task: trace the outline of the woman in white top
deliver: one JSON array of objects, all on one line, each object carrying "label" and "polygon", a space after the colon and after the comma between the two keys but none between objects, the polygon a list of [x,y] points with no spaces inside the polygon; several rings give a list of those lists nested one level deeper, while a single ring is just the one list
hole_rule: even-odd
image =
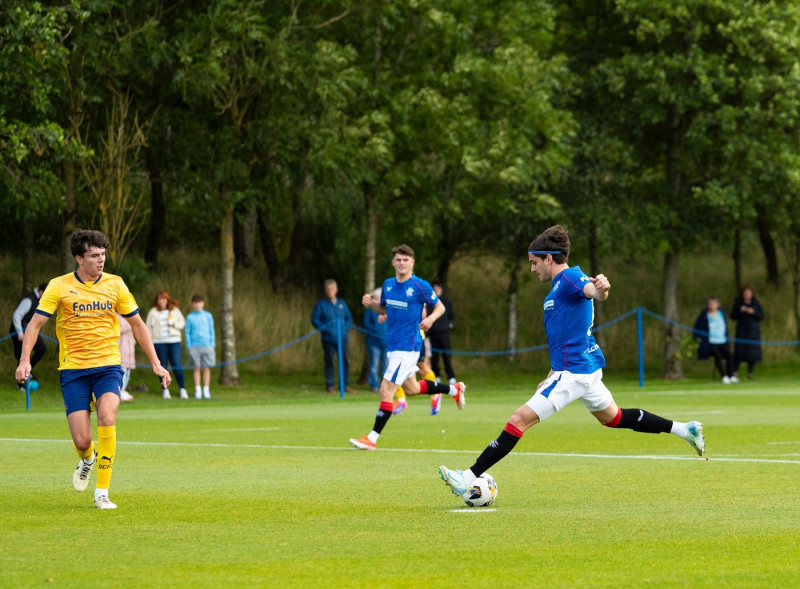
[{"label": "woman in white top", "polygon": [[[170,297],[166,291],[159,291],[155,297],[154,307],[148,312],[146,323],[150,336],[153,341],[157,355],[165,369],[168,361],[172,369],[179,386],[181,399],[188,399],[182,365],[181,331],[185,326],[185,319],[179,308],[179,303]],[[170,399],[171,395],[168,388],[162,389],[163,399]]]}]

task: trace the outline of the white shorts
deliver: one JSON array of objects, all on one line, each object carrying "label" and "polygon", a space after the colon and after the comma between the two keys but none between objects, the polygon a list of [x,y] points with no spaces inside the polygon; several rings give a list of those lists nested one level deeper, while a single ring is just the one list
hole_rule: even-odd
[{"label": "white shorts", "polygon": [[580,399],[586,409],[591,412],[601,411],[607,408],[613,401],[612,395],[602,381],[602,369],[590,374],[575,374],[568,371],[562,371],[554,372],[540,387],[535,394],[526,404],[530,408],[535,411],[541,421],[553,415],[575,400]]},{"label": "white shorts", "polygon": [[418,369],[417,364],[419,357],[419,352],[395,351],[389,351],[387,354],[387,367],[383,377],[386,380],[394,383],[400,385],[410,377],[414,375]]}]

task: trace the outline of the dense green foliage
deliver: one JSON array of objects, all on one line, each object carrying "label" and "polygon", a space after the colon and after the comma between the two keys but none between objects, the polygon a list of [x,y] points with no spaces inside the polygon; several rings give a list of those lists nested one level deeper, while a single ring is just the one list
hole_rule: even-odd
[{"label": "dense green foliage", "polygon": [[[779,287],[778,254],[784,252],[794,288],[793,317],[800,334],[800,160],[798,147],[800,102],[800,9],[795,3],[742,0],[516,2],[509,0],[406,1],[162,0],[6,1],[0,7],[0,202],[4,212],[0,251],[21,256],[21,288],[32,285],[31,255],[63,249],[63,236],[76,226],[100,227],[112,237],[112,270],[133,256],[156,268],[173,249],[184,246],[222,252],[215,263],[232,302],[232,264],[261,267],[273,291],[286,294],[333,276],[350,292],[372,288],[385,272],[376,266],[391,246],[406,241],[417,249],[421,274],[447,282],[452,261],[460,256],[486,252],[508,260],[509,293],[516,292],[520,252],[543,227],[559,221],[588,244],[591,271],[610,250],[636,260],[644,249],[662,253],[660,312],[678,321],[679,256],[716,245],[735,251],[734,284],[743,280],[742,232],[757,230],[769,285]],[[677,333],[666,330],[664,375],[680,377]],[[223,302],[224,346],[233,355],[233,303]]]}]

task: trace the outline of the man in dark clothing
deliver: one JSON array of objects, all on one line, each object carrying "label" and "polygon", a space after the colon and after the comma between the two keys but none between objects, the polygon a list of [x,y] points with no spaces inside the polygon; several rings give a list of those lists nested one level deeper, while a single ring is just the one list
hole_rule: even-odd
[{"label": "man in dark clothing", "polygon": [[311,322],[314,327],[321,330],[321,337],[324,355],[324,370],[327,392],[334,393],[334,367],[333,360],[338,351],[337,326],[335,320],[339,319],[339,332],[341,336],[341,359],[343,367],[343,377],[345,391],[352,392],[349,383],[348,332],[352,324],[352,315],[346,302],[338,297],[338,286],[335,280],[329,279],[324,282],[325,297],[317,302],[312,313]]},{"label": "man in dark clothing", "polygon": [[439,355],[441,354],[445,371],[449,384],[455,384],[457,381],[451,362],[451,349],[450,332],[454,327],[455,316],[451,301],[443,295],[443,289],[442,285],[438,283],[432,284],[433,290],[442,302],[445,308],[445,313],[434,322],[427,334],[433,349],[431,361],[431,367],[434,373],[439,377]]},{"label": "man in dark clothing", "polygon": [[[42,283],[23,296],[13,314],[9,332],[14,346],[14,354],[18,363],[21,355],[24,331],[34,314],[38,306],[41,297],[47,285],[46,283]],[[31,363],[31,371],[46,353],[46,345],[40,334],[37,338],[32,350]],[[17,383],[18,388],[24,390],[24,385]],[[32,373],[31,379],[36,380]]]}]

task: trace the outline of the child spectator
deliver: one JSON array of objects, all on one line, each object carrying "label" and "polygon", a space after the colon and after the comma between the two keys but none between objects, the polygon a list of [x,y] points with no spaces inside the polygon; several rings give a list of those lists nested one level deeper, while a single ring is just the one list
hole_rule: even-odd
[{"label": "child spectator", "polygon": [[[193,366],[193,370],[195,389],[195,399],[210,399],[210,366],[215,363],[215,332],[213,315],[209,312],[204,310],[204,298],[198,294],[192,296],[193,311],[188,314],[186,318],[185,336],[188,353]],[[201,368],[203,386],[201,387]]]}]

